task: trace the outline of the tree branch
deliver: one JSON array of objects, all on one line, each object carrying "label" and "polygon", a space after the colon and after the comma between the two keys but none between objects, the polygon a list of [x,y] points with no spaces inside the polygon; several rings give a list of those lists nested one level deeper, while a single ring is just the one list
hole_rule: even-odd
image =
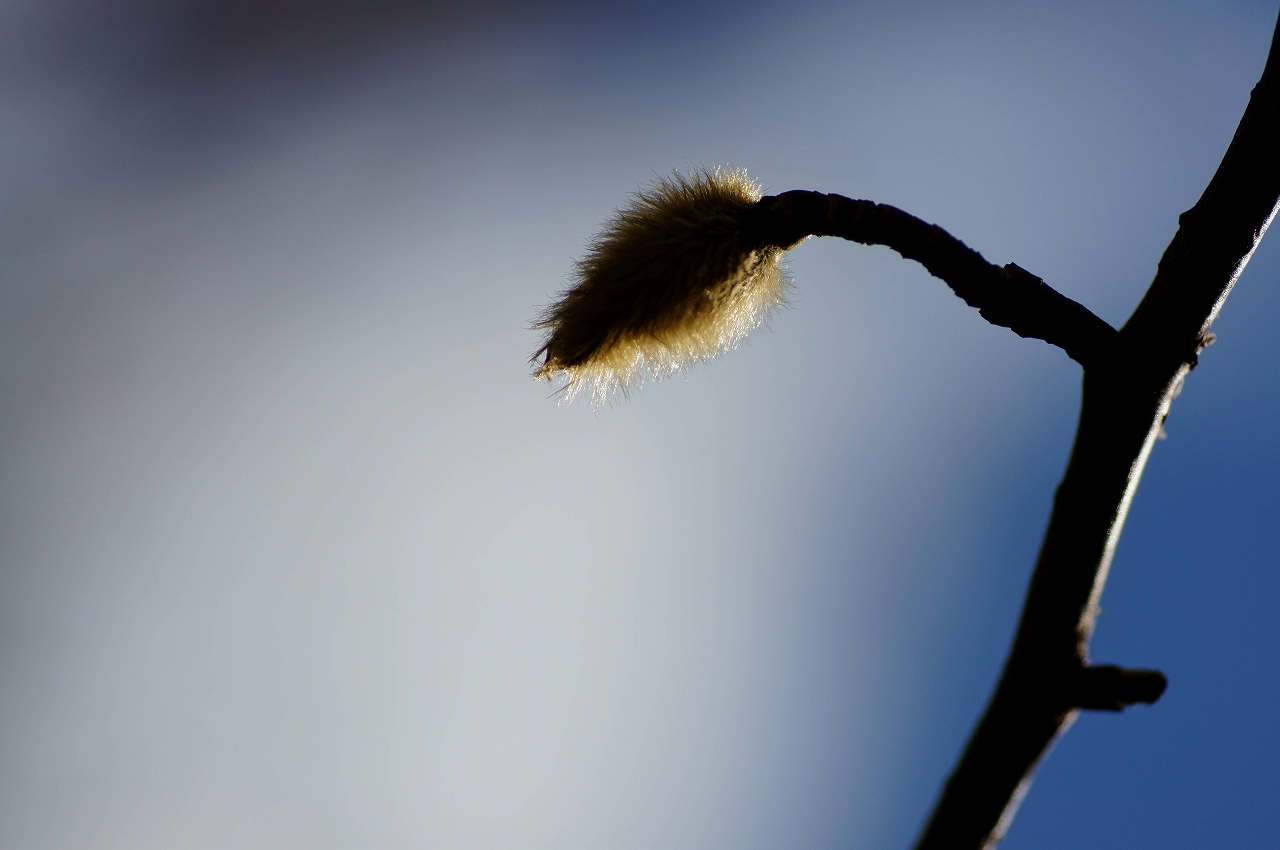
[{"label": "tree branch", "polygon": [[1112,356],[1086,363],[1080,422],[1068,467],[1059,488],[1011,652],[995,692],[918,843],[917,850],[992,847],[1002,838],[1041,758],[1081,708],[1118,710],[1128,703],[1154,701],[1164,689],[1164,677],[1157,673],[1088,666],[1088,647],[1109,565],[1130,503],[1147,458],[1178,387],[1211,337],[1207,330],[1277,210],[1280,192],[1280,31],[1278,26],[1264,71],[1229,148],[1207,189],[1194,207],[1179,218],[1180,228],[1161,259],[1155,280],[1118,336]]},{"label": "tree branch", "polygon": [[1085,307],[1052,289],[1042,280],[1012,263],[1001,268],[986,261],[981,255],[937,225],[931,225],[895,207],[838,195],[806,191],[790,191],[777,196],[765,196],[744,219],[743,228],[746,239],[791,246],[808,236],[837,236],[868,245],[884,245],[923,265],[990,323],[1013,330],[1019,336],[1044,340],[1063,349],[1073,359],[1088,367],[1109,357],[1118,332]]},{"label": "tree branch", "polygon": [[1095,665],[1079,668],[1070,693],[1066,695],[1069,704],[1082,709],[1117,711],[1138,703],[1155,703],[1166,689],[1167,680],[1162,672],[1147,670],[1129,670],[1111,665]]},{"label": "tree branch", "polygon": [[1128,323],[1119,331],[1016,265],[994,266],[949,233],[888,205],[799,190],[759,199],[743,172],[714,170],[660,182],[609,223],[578,268],[579,281],[537,323],[549,332],[535,378],[568,373],[570,393],[589,384],[599,398],[638,375],[650,358],[659,375],[729,348],[780,300],[784,281],[776,268],[783,251],[811,235],[830,235],[888,247],[922,264],[991,323],[1058,345],[1085,367],[1081,413],[1072,453],[1054,504],[1014,641],[997,687],[917,844],[917,850],[985,848],[999,843],[1028,787],[1037,764],[1081,709],[1114,710],[1159,699],[1167,683],[1161,672],[1089,665],[1088,648],[1107,571],[1135,489],[1173,397],[1210,338],[1208,328],[1268,226],[1280,199],[1280,25],[1264,71],[1224,159],[1198,203],[1179,218],[1180,227],[1159,264],[1157,276]]}]

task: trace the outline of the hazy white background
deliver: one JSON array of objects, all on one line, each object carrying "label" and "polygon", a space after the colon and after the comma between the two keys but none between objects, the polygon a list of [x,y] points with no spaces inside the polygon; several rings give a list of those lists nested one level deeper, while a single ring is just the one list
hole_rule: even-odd
[{"label": "hazy white background", "polygon": [[[1260,73],[1277,11],[1273,3],[485,3],[7,2],[0,12],[0,848],[643,848],[908,847],[998,674],[1074,426],[1080,370],[1057,351],[989,326],[919,268],[882,249],[812,240],[793,253],[794,304],[734,354],[602,411],[560,406],[528,378],[532,318],[561,288],[586,239],[628,194],[674,166],[743,165],[771,191],[813,188],[892,203],[944,226],[997,263],[1018,262],[1118,325],[1138,301],[1177,222],[1212,174]],[[1273,840],[1280,787],[1277,574],[1280,252],[1272,236],[1255,256],[1158,444],[1117,557],[1094,649],[1098,660],[1165,669],[1172,685],[1157,707],[1083,718],[1046,763],[1005,847],[1253,847]]]}]

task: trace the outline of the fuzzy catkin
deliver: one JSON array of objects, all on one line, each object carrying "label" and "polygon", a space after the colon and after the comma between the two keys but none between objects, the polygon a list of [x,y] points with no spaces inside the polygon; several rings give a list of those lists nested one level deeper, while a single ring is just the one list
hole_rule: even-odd
[{"label": "fuzzy catkin", "polygon": [[642,191],[604,227],[575,268],[576,285],[565,292],[535,321],[535,328],[546,331],[544,345],[534,354],[535,379],[549,379],[563,372],[569,380],[563,389],[567,400],[589,388],[596,404],[650,376],[660,378],[732,348],[784,301],[789,281],[780,267],[783,248],[743,236],[742,217],[762,197],[758,186],[740,169],[718,168],[673,175]]}]

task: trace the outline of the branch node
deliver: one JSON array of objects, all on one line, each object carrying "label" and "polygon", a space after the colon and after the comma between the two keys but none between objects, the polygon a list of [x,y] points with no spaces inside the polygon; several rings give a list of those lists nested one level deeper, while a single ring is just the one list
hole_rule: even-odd
[{"label": "branch node", "polygon": [[1080,667],[1073,690],[1074,694],[1072,701],[1074,707],[1090,710],[1121,711],[1127,707],[1139,703],[1153,704],[1161,697],[1167,686],[1167,679],[1163,673],[1153,670],[1126,669],[1112,665]]}]

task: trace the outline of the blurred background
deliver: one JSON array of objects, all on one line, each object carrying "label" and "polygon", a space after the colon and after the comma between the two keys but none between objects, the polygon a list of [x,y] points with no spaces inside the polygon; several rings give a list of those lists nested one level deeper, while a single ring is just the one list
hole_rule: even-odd
[{"label": "blurred background", "polygon": [[[1215,170],[1262,68],[1278,9],[1275,2],[505,2],[281,0],[5,0],[0,22],[0,848],[908,848],[998,676],[1076,421],[1080,370],[1058,351],[988,325],[921,269],[886,250],[813,239],[792,253],[793,304],[734,353],[595,413],[529,381],[530,319],[561,290],[587,239],[631,192],[678,167],[742,165],[771,192],[803,187],[891,203],[945,227],[996,263],[1017,262],[1118,325],[1138,302],[1177,223]],[[1280,786],[1279,578],[1280,236],[1256,253],[1157,444],[1118,552],[1093,648],[1096,661],[1163,668],[1172,684],[1157,706],[1083,716],[1047,760],[1005,843],[1006,848],[1259,846],[1274,842]]]}]

